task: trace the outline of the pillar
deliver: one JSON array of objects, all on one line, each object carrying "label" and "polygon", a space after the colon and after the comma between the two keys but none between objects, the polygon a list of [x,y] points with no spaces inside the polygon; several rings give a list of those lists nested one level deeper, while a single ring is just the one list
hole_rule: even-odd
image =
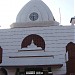
[{"label": "pillar", "polygon": [[48,75],[48,69],[49,68],[45,67],[43,69],[43,75]]}]

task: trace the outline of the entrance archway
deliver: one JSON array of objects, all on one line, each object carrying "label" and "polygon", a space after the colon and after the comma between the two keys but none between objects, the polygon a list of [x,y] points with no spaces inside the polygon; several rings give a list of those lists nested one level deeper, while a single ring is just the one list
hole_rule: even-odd
[{"label": "entrance archway", "polygon": [[1,68],[0,70],[0,74],[3,75],[8,75],[7,72],[5,68]]},{"label": "entrance archway", "polygon": [[66,63],[67,75],[75,75],[75,44],[72,42],[71,42],[67,44],[66,48],[66,52],[68,52],[68,61]]}]

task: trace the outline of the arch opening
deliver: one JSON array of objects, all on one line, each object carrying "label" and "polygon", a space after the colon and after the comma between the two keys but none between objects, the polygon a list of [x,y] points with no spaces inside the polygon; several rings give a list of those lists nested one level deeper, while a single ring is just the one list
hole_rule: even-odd
[{"label": "arch opening", "polygon": [[1,73],[0,71],[1,75],[8,75],[7,72],[5,68],[2,68],[0,69]]},{"label": "arch opening", "polygon": [[70,74],[75,75],[75,43],[71,42],[67,44],[66,49],[66,53],[69,53],[67,54],[68,58],[68,61],[66,63],[67,74],[65,75],[72,75]]},{"label": "arch opening", "polygon": [[40,36],[35,34],[30,34],[32,35],[29,35],[23,39],[21,46],[21,50],[23,48],[27,48],[30,44],[31,46],[32,40],[35,46],[36,44],[36,47],[41,47],[43,51],[44,49],[45,51],[45,43],[44,39]]}]

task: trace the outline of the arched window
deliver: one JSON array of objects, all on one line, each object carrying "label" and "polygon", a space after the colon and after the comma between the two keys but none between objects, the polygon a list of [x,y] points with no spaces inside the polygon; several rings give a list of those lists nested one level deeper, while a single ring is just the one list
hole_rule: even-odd
[{"label": "arched window", "polygon": [[45,51],[45,43],[44,39],[40,36],[35,34],[30,34],[32,35],[29,35],[23,39],[21,46],[21,48],[27,48],[28,45],[31,45],[32,41],[33,41],[33,42],[37,47],[41,47],[43,51],[44,49]]}]

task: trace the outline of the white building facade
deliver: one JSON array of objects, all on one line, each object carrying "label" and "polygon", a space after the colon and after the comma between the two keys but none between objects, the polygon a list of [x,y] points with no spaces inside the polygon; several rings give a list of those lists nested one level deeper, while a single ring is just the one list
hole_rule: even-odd
[{"label": "white building facade", "polygon": [[[67,70],[66,69],[66,61],[68,61],[66,54],[66,47],[69,42],[74,42],[75,38],[75,34],[74,27],[73,25],[69,26],[63,26],[59,25],[59,23],[55,21],[54,17],[53,17],[52,13],[45,3],[44,3],[40,0],[32,0],[26,4],[21,10],[17,16],[16,21],[16,23],[14,23],[11,25],[11,29],[0,29],[0,45],[3,51],[2,54],[2,63],[1,61],[0,66],[1,70],[5,69],[7,72],[8,73],[4,75],[28,75],[32,74],[39,75],[66,75]],[[0,72],[1,73],[0,75],[2,75],[2,72]],[[38,69],[40,68],[41,70]]]}]

